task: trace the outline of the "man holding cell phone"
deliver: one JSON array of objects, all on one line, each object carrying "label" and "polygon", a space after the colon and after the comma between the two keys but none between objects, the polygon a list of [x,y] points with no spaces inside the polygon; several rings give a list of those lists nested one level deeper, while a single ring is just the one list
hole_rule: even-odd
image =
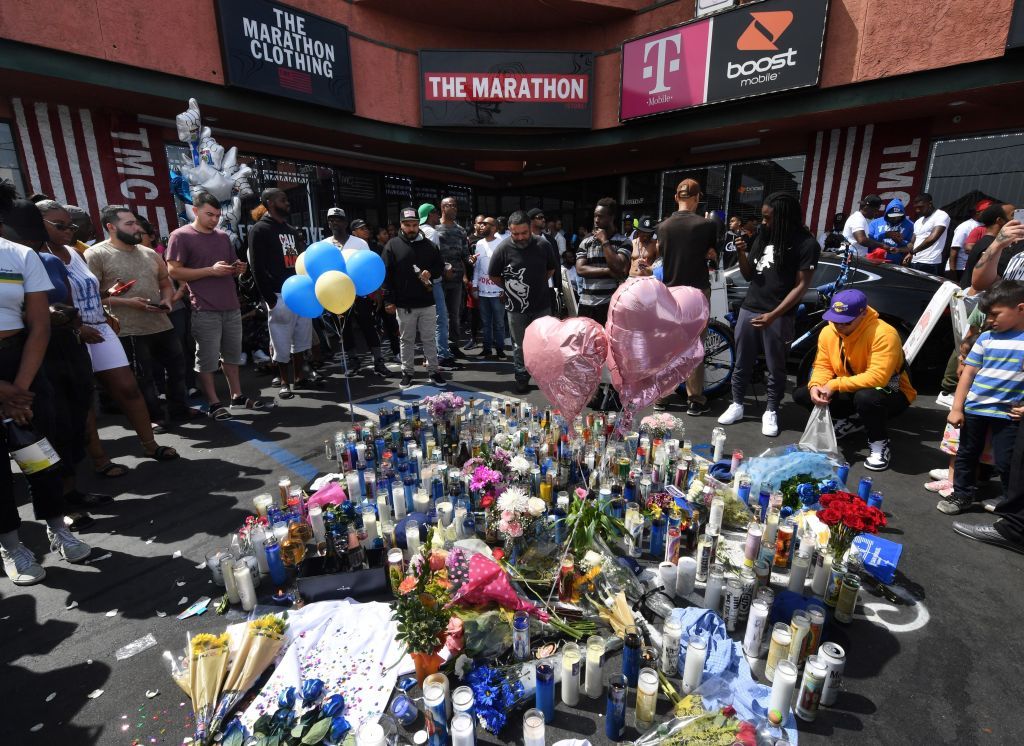
[{"label": "man holding cell phone", "polygon": [[85,258],[100,287],[109,289],[136,281],[119,296],[103,291],[104,301],[119,319],[120,329],[118,335],[147,404],[152,422],[166,423],[163,404],[158,397],[152,374],[152,360],[159,360],[165,369],[167,378],[166,401],[170,420],[187,421],[195,414],[188,404],[185,377],[184,357],[180,342],[167,315],[172,307],[173,288],[164,260],[153,250],[141,245],[142,231],[137,219],[128,206],[110,205],[101,210],[101,220],[109,238],[86,250]]}]

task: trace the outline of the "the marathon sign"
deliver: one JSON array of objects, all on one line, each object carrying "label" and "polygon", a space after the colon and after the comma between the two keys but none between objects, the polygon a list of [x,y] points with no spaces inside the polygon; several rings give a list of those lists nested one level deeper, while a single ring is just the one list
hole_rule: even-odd
[{"label": "the marathon sign", "polygon": [[422,50],[420,54],[421,119],[423,126],[586,128],[591,127],[591,106],[593,55],[588,53]]},{"label": "the marathon sign", "polygon": [[218,19],[227,84],[349,111],[354,111],[353,89],[348,31],[346,27],[310,13],[266,0],[217,0]]},{"label": "the marathon sign", "polygon": [[625,120],[697,106],[816,85],[818,81],[827,12],[827,0],[763,0],[623,43],[620,119]]}]

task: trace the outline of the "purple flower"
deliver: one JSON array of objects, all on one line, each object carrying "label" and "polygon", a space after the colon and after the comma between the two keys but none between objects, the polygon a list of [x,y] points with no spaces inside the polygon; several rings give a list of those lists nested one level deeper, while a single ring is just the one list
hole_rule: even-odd
[{"label": "purple flower", "polygon": [[502,480],[503,476],[500,472],[485,466],[480,465],[473,473],[470,486],[472,490],[480,490],[485,489],[496,484]]}]

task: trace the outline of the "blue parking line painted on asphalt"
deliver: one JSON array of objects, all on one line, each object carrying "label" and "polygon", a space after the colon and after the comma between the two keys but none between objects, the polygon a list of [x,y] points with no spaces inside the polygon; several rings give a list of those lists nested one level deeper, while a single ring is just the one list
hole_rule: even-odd
[{"label": "blue parking line painted on asphalt", "polygon": [[236,420],[226,420],[221,423],[233,431],[247,443],[295,474],[302,478],[303,482],[310,482],[317,477],[321,470],[309,464],[291,452],[266,440],[262,434],[254,428]]}]

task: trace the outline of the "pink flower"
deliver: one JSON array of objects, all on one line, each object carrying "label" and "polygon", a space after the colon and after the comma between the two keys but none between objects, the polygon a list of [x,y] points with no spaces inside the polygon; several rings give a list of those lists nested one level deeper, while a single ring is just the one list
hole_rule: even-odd
[{"label": "pink flower", "polygon": [[515,514],[510,510],[503,510],[501,513],[501,518],[503,522],[508,522],[514,520]]},{"label": "pink flower", "polygon": [[523,534],[523,530],[521,524],[517,521],[512,521],[508,523],[506,532],[510,537],[515,538],[520,538]]},{"label": "pink flower", "polygon": [[501,520],[498,524],[498,530],[503,533],[508,533],[509,529],[509,523],[505,520]]}]

